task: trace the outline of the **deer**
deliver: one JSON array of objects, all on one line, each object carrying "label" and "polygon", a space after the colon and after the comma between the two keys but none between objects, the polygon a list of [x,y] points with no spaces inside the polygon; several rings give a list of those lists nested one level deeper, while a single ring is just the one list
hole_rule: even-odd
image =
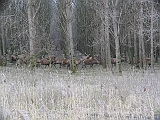
[{"label": "deer", "polygon": [[52,63],[56,69],[56,65],[59,64],[61,66],[59,66],[61,69],[63,59],[55,58]]},{"label": "deer", "polygon": [[56,59],[55,55],[51,55],[53,56],[50,56],[46,59],[49,60],[54,61]]},{"label": "deer", "polygon": [[96,57],[91,57],[91,58],[83,60],[82,63],[82,68],[85,67],[85,69],[87,65],[90,65],[90,68],[93,67],[93,64],[99,64],[99,62]]},{"label": "deer", "polygon": [[45,67],[48,66],[48,68],[51,63],[52,65],[52,61],[51,60],[43,59],[39,59],[38,58],[37,63],[41,65],[45,65]]},{"label": "deer", "polygon": [[81,65],[82,59],[78,60],[75,61],[77,68],[80,63]]},{"label": "deer", "polygon": [[85,52],[85,56],[81,56],[81,60],[90,59],[92,58],[90,54],[86,54]]},{"label": "deer", "polygon": [[138,66],[140,62],[142,62],[142,66],[145,64],[149,66],[150,68],[151,64],[151,59],[150,58],[142,59],[141,60],[138,58],[137,64]]},{"label": "deer", "polygon": [[62,64],[60,65],[65,66],[67,66],[68,69],[70,66],[70,60],[66,58],[62,60]]},{"label": "deer", "polygon": [[11,55],[11,63],[16,63],[16,62],[18,59],[17,55]]},{"label": "deer", "polygon": [[[64,59],[63,61],[62,59],[62,64],[63,66],[67,66],[68,69],[70,66],[70,60],[68,59]],[[75,60],[75,65],[78,66],[81,62],[81,60]]]},{"label": "deer", "polygon": [[[111,58],[111,63],[112,65],[116,65],[116,58]],[[121,62],[124,62],[126,60],[124,59],[126,58],[122,57],[120,58]]]},{"label": "deer", "polygon": [[20,54],[22,55],[11,55],[11,63],[15,63],[17,67],[18,66],[22,66],[23,64],[27,64],[27,62],[26,55],[24,54]]}]

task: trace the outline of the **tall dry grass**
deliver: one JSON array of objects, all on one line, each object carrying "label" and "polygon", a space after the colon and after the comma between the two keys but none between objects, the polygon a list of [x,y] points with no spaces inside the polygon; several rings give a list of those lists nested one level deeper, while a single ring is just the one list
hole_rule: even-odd
[{"label": "tall dry grass", "polygon": [[160,120],[160,71],[157,69],[155,73],[151,73],[150,70],[143,71],[135,69],[131,69],[127,68],[121,76],[114,74],[105,70],[100,67],[98,67],[91,69],[79,69],[77,73],[73,75],[66,69],[57,69],[53,68],[41,69],[35,69],[35,71],[31,71],[26,68],[20,68],[6,67],[0,69],[0,106],[1,104],[0,113],[0,119],[17,120],[148,120]]}]

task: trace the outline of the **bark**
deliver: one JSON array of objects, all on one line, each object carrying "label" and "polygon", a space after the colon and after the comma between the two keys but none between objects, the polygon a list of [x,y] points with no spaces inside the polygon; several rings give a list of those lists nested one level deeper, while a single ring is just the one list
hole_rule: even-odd
[{"label": "bark", "polygon": [[[1,51],[1,47],[0,47],[0,66],[2,66],[2,53],[1,53],[2,51]],[[1,45],[0,45],[1,46]]]},{"label": "bark", "polygon": [[120,52],[119,41],[118,32],[118,28],[117,30],[118,26],[116,15],[117,17],[117,12],[116,8],[118,4],[118,0],[116,0],[116,1],[113,11],[113,18],[112,19],[113,23],[114,35],[115,41],[115,45],[116,49],[115,47],[116,51],[116,70],[120,72],[121,74],[122,70],[121,68],[123,67],[121,67]]},{"label": "bark", "polygon": [[30,50],[30,56],[35,55],[35,38],[36,32],[35,19],[35,15],[34,17],[35,11],[34,9],[35,7],[32,0],[28,0],[28,15],[29,29],[29,36]]},{"label": "bark", "polygon": [[134,33],[134,64],[137,64],[138,60],[137,45],[137,38],[135,30]]},{"label": "bark", "polygon": [[[136,31],[137,25],[136,27],[137,16],[136,15],[132,16],[135,18],[133,18],[134,22],[133,21],[134,25],[134,32],[133,30],[134,38],[134,64],[137,65],[138,61],[138,48],[137,50],[138,46],[137,48],[138,44],[137,41],[138,43],[137,39],[137,35]],[[135,4],[134,2],[134,6],[137,6]],[[136,14],[136,12],[133,13]]]},{"label": "bark", "polygon": [[2,19],[1,22],[2,20],[1,26],[1,30],[2,34],[1,32],[2,36],[1,34],[2,44],[0,40],[0,66],[2,66],[2,56],[3,58],[2,53],[4,56],[5,52],[5,46],[4,42],[5,44],[4,37],[4,22],[2,17]]},{"label": "bark", "polygon": [[70,65],[70,68],[73,73],[75,73],[76,70],[75,65],[74,51],[74,47],[72,33],[72,14],[73,16],[72,11],[71,0],[67,0],[66,7],[66,14],[67,28],[66,35],[67,33],[66,37],[68,38],[66,38],[69,44],[68,48],[69,50]]},{"label": "bark", "polygon": [[1,29],[2,33],[2,55],[5,55],[6,51],[5,53],[6,50],[5,43],[5,37],[4,24],[4,18],[2,17]]},{"label": "bark", "polygon": [[152,1],[151,15],[151,29],[150,27],[151,35],[151,70],[154,71],[154,53],[153,48],[154,50],[153,41],[154,43],[153,38],[153,16],[154,12],[153,14],[153,6],[154,8],[153,3]]},{"label": "bark", "polygon": [[130,63],[133,64],[132,58],[131,47],[131,42],[130,29],[128,32],[128,48],[129,60]]},{"label": "bark", "polygon": [[110,50],[111,52],[110,47],[109,32],[109,19],[108,10],[109,12],[108,0],[105,0],[105,11],[104,16],[105,14],[105,21],[104,19],[105,24],[104,28],[105,26],[105,31],[104,36],[105,34],[104,38],[105,36],[104,40],[105,38],[105,44],[106,42],[105,47],[106,45],[105,51],[106,49],[105,53],[106,51],[106,58],[107,56],[106,61],[106,67],[109,69],[111,69],[111,57]]},{"label": "bark", "polygon": [[[104,35],[101,39],[101,63],[104,68],[106,68],[106,58],[105,60],[106,56],[105,58],[106,55],[105,50],[106,52],[105,48]],[[103,30],[104,30],[104,29],[103,28]]]},{"label": "bark", "polygon": [[105,8],[104,3],[105,2],[101,1],[101,5],[100,3],[102,10],[101,8],[100,14],[102,22],[101,21],[100,32],[100,53],[101,59],[100,60],[102,61],[100,61],[102,65],[103,68],[106,68],[106,50],[105,35]]},{"label": "bark", "polygon": [[145,56],[145,51],[143,37],[143,6],[141,1],[140,6],[140,14],[139,18],[140,22],[140,24],[139,28],[140,26],[139,31],[139,56],[140,64],[140,68],[145,68],[146,67],[145,60],[146,59]]}]

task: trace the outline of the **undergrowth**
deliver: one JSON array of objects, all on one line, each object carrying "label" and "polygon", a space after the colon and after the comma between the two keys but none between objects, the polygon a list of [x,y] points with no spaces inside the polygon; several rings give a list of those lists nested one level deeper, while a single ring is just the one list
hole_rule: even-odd
[{"label": "undergrowth", "polygon": [[77,73],[73,74],[66,69],[45,68],[41,68],[35,69],[33,73],[30,69],[24,68],[5,67],[0,70],[0,77],[1,81],[0,86],[0,106],[1,104],[0,113],[0,118],[11,120],[78,120],[135,120],[159,120],[160,116],[160,75],[157,69],[155,73],[151,73],[150,70],[143,71],[135,69],[130,69],[123,71],[122,75],[117,75],[100,67],[98,67],[91,69],[78,69]]}]

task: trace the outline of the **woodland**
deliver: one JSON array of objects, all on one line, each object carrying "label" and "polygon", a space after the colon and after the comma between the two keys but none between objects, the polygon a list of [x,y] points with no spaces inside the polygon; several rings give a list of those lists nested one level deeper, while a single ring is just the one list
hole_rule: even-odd
[{"label": "woodland", "polygon": [[0,120],[160,120],[160,30],[160,0],[0,0]]},{"label": "woodland", "polygon": [[[97,55],[100,63],[105,69],[111,69],[112,65],[112,58],[114,58],[114,62],[117,70],[121,71],[121,58],[124,58],[127,63],[138,66],[140,68],[145,69],[149,65],[154,71],[154,64],[158,63],[160,55],[160,21],[159,17],[160,7],[159,1],[141,0],[2,0],[0,16],[0,47],[1,45],[0,54],[1,58],[0,61],[0,65],[3,66],[12,61],[12,55],[26,55],[23,59],[28,65],[35,66],[37,59],[47,59],[48,56],[54,56],[57,58],[68,58],[70,61],[70,67],[71,71],[75,72],[75,60],[78,59],[77,56],[88,55],[93,56]],[[79,54],[77,55],[77,50]]]}]

